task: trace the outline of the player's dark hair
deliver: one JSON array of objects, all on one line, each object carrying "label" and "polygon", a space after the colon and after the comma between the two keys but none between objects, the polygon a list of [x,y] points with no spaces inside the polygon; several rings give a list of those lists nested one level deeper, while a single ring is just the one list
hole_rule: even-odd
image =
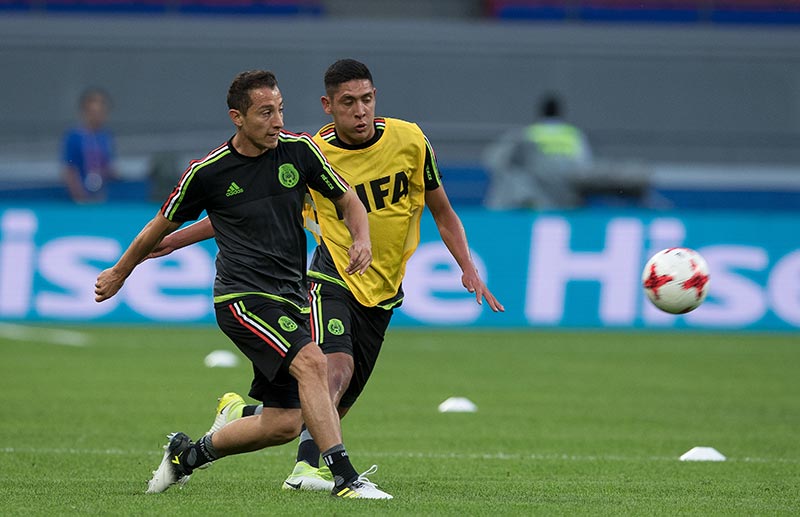
[{"label": "player's dark hair", "polygon": [[324,83],[326,94],[330,95],[342,84],[348,81],[366,79],[373,83],[373,79],[369,69],[365,64],[353,59],[341,59],[330,65],[324,75]]},{"label": "player's dark hair", "polygon": [[240,73],[234,79],[228,90],[227,103],[229,109],[235,109],[245,114],[252,104],[250,96],[251,90],[267,87],[273,89],[277,87],[277,80],[273,72],[265,70],[253,70]]}]

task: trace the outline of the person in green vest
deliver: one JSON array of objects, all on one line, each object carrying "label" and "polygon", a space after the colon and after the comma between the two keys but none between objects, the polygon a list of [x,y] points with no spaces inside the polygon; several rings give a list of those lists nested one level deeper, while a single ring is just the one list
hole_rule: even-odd
[{"label": "person in green vest", "polygon": [[505,209],[527,208],[532,209],[558,209],[579,207],[585,203],[580,184],[592,173],[593,161],[592,151],[583,130],[563,120],[563,108],[560,99],[554,95],[547,95],[541,102],[539,120],[528,126],[512,129],[488,146],[484,154],[484,162],[490,174],[490,185],[484,202],[488,208]]}]

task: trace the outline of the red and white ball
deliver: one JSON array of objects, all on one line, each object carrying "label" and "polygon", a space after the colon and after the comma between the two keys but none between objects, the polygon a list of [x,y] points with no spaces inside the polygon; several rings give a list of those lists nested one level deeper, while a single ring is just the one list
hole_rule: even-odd
[{"label": "red and white ball", "polygon": [[670,248],[661,251],[652,256],[646,263],[642,276],[642,284],[648,299],[660,310],[673,314],[682,314],[690,312],[700,306],[706,298],[709,282],[709,270],[705,259],[696,251],[686,248]]}]

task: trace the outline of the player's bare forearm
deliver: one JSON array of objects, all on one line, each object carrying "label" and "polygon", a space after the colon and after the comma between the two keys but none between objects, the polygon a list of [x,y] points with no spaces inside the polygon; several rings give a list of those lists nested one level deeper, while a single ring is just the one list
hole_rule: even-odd
[{"label": "player's bare forearm", "polygon": [[365,273],[372,261],[371,243],[367,215],[365,208],[357,196],[352,190],[348,190],[345,194],[334,200],[334,202],[343,215],[343,220],[350,233],[353,242],[348,249],[348,254],[350,258],[350,262],[345,270],[346,274],[353,274],[357,272],[361,275]]},{"label": "player's bare forearm", "polygon": [[504,312],[504,307],[495,297],[491,292],[482,279],[474,262],[471,257],[463,228],[459,222],[460,232],[445,231],[441,233],[443,239],[459,265],[462,271],[462,284],[470,293],[474,293],[478,304],[482,304],[482,300],[485,299],[490,308],[495,312]]},{"label": "player's bare forearm", "polygon": [[140,232],[134,239],[114,266],[103,271],[98,276],[95,286],[95,301],[101,302],[114,296],[121,288],[127,278],[137,266],[165,236],[176,229],[179,225],[166,219],[162,214],[158,213]]},{"label": "player's bare forearm", "polygon": [[444,191],[444,186],[426,193],[426,204],[431,212],[442,240],[462,270],[465,271],[474,266],[471,259],[465,231],[462,222],[452,207]]},{"label": "player's bare forearm", "polygon": [[184,228],[169,234],[162,239],[145,258],[145,260],[159,257],[167,255],[177,250],[195,243],[215,237],[215,231],[208,217],[202,219]]},{"label": "player's bare forearm", "polygon": [[441,188],[430,192],[426,196],[426,201],[437,225],[442,240],[456,261],[462,271],[462,284],[470,293],[474,293],[478,304],[482,304],[485,299],[491,309],[495,312],[504,312],[504,307],[494,296],[482,280],[476,266],[472,260],[466,235],[462,222],[451,206],[442,188]]},{"label": "player's bare forearm", "polygon": [[464,271],[475,265],[472,261],[464,228],[459,218],[453,213],[454,217],[446,217],[441,219],[435,219],[440,236],[442,240],[456,261],[460,268]]}]

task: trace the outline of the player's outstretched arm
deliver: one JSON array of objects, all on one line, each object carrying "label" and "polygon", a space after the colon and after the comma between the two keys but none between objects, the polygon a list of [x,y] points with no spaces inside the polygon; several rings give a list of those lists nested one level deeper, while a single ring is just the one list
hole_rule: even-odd
[{"label": "player's outstretched arm", "polygon": [[125,281],[135,268],[165,236],[174,231],[180,225],[167,219],[159,212],[140,232],[134,239],[115,265],[101,272],[96,281],[95,288],[96,302],[101,302],[114,296],[121,288]]},{"label": "player's outstretched arm", "polygon": [[466,234],[460,219],[453,209],[445,192],[444,187],[440,187],[426,192],[426,203],[433,216],[442,239],[451,254],[455,259],[462,271],[462,285],[471,293],[475,293],[477,304],[481,304],[484,298],[490,307],[494,312],[504,312],[504,307],[494,296],[482,280],[470,255]]},{"label": "player's outstretched arm", "polygon": [[343,215],[343,220],[349,231],[353,242],[348,249],[350,260],[349,265],[345,270],[347,274],[357,273],[364,275],[372,261],[371,241],[366,210],[357,195],[352,190],[348,190],[345,194],[333,200],[334,203]]},{"label": "player's outstretched arm", "polygon": [[215,231],[208,217],[206,217],[188,226],[166,236],[161,240],[145,258],[144,260],[155,258],[167,255],[174,251],[198,242],[215,237]]}]

